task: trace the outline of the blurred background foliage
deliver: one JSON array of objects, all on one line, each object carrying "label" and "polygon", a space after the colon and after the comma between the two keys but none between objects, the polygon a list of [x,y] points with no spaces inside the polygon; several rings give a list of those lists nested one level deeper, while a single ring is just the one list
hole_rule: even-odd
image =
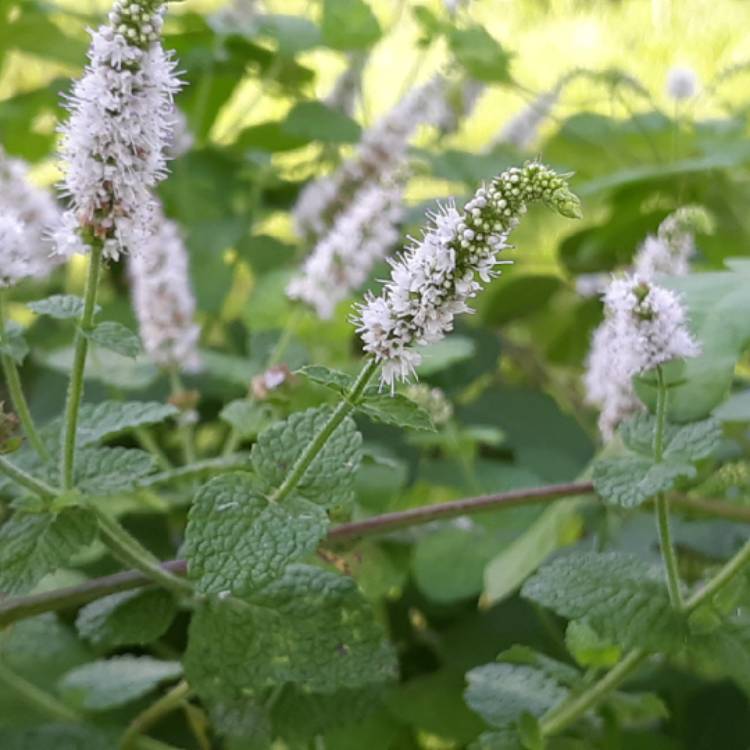
[{"label": "blurred background foliage", "polygon": [[[169,6],[165,46],[175,50],[188,85],[178,98],[192,146],[175,160],[161,191],[167,214],[185,229],[203,333],[204,372],[186,380],[201,393],[198,447],[205,456],[221,448],[229,422],[250,442],[267,420],[325,400],[320,388],[293,378],[253,407],[226,412],[226,402],[243,399],[253,378],[274,361],[294,369],[310,361],[352,370],[359,356],[347,302],[325,323],[287,299],[283,288],[310,248],[294,237],[289,213],[308,179],[333,171],[367,129],[409,89],[438,71],[447,71],[460,93],[470,78],[488,84],[475,109],[452,134],[422,129],[410,152],[415,168],[406,193],[410,209],[404,234],[415,233],[436,197],[464,196],[506,166],[538,155],[557,170],[575,172],[572,184],[584,203],[584,222],[564,222],[536,209],[514,236],[513,265],[477,300],[478,311],[428,357],[419,372],[424,383],[442,389],[451,403],[435,435],[408,434],[364,423],[367,457],[358,481],[358,513],[364,515],[489,492],[581,477],[599,442],[594,411],[584,405],[580,377],[591,333],[601,319],[601,303],[576,293],[576,276],[625,267],[646,235],[681,204],[702,204],[714,217],[713,233],[699,236],[696,270],[720,270],[726,258],[747,256],[750,227],[749,136],[750,4],[741,0],[477,0],[452,11],[448,3],[389,0],[265,0],[262,6],[239,0],[233,5],[188,0]],[[656,554],[655,531],[638,513],[627,516],[571,500],[547,510],[540,506],[438,524],[360,545],[338,560],[382,606],[401,657],[403,680],[357,722],[357,701],[312,705],[298,696],[279,702],[274,711],[291,747],[306,747],[311,737],[325,733],[327,749],[372,748],[447,750],[466,746],[483,727],[462,701],[465,672],[518,640],[559,656],[565,635],[558,623],[513,595],[522,578],[561,544],[610,544]],[[61,96],[85,63],[86,27],[98,24],[107,2],[0,0],[0,141],[8,153],[31,162],[34,180],[49,185],[57,179],[54,151]],[[671,666],[642,686],[660,692],[660,702],[596,727],[589,739],[559,748],[745,750],[750,744],[750,706],[744,693],[706,668],[706,680]],[[34,412],[44,420],[61,411],[68,332],[57,322],[35,318],[22,303],[55,292],[81,293],[84,264],[74,261],[48,284],[32,283],[15,290],[11,311],[39,352],[25,362],[24,376]],[[141,397],[166,397],[167,387],[150,363],[95,351],[89,371],[88,401],[135,392]],[[158,498],[146,492],[120,500],[131,528],[162,557],[174,556],[173,540],[190,495]],[[738,541],[725,522],[686,520],[675,531],[686,558],[722,558]],[[536,136],[521,149],[499,136],[509,118],[571,76]],[[362,93],[352,117],[324,104],[336,78],[356,55],[364,60]],[[101,299],[107,318],[134,325],[124,273],[112,266]],[[691,66],[700,80],[699,94],[678,104],[664,91],[667,72],[675,65]],[[72,634],[45,634],[72,660],[91,658],[65,644]],[[109,572],[108,562],[94,554],[81,562],[90,574]],[[163,730],[191,748],[176,722]],[[747,477],[741,473],[733,488],[748,498]],[[746,359],[734,375],[745,384],[750,373]],[[177,624],[168,636],[179,647],[185,635]],[[19,671],[39,669],[29,652]],[[170,452],[177,447],[167,431],[159,436]],[[53,658],[45,670],[61,670]]]}]

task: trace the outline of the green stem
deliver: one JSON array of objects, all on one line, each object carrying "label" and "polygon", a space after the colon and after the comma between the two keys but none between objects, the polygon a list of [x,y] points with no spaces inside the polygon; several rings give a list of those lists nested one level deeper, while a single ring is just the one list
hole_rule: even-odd
[{"label": "green stem", "polygon": [[41,497],[49,500],[58,494],[57,490],[44,482],[35,478],[23,470],[16,466],[0,454],[0,472],[4,473],[12,479],[16,483],[30,490]]},{"label": "green stem", "polygon": [[662,492],[655,498],[655,508],[661,549],[667,581],[670,600],[673,607],[680,611],[684,606],[677,558],[671,535],[668,500]]},{"label": "green stem", "polygon": [[326,423],[302,453],[292,467],[285,480],[271,496],[272,501],[281,502],[288,494],[294,490],[309,466],[323,448],[331,435],[356,406],[367,385],[379,366],[376,360],[369,360],[364,366],[357,378],[344,398],[337,406]]},{"label": "green stem", "polygon": [[[668,498],[663,492],[655,497],[655,510],[661,550],[671,604],[676,610],[681,610],[684,605],[680,580],[678,562],[671,534]],[[663,459],[664,438],[666,423],[666,410],[668,395],[661,366],[656,368],[657,385],[656,426],[654,436],[654,458],[657,463]]]},{"label": "green stem", "polygon": [[627,654],[624,658],[595,684],[561,705],[548,711],[542,718],[540,724],[540,729],[543,736],[552,736],[560,732],[578,719],[624,681],[649,655],[643,649],[635,649]]},{"label": "green stem", "polygon": [[[15,411],[18,416],[24,431],[32,446],[43,461],[47,462],[50,458],[50,453],[37,432],[22,386],[16,363],[9,354],[2,354],[0,358],[9,394]],[[4,340],[6,326],[5,305],[5,293],[0,289],[0,341]]]},{"label": "green stem", "polygon": [[146,427],[138,427],[134,429],[134,435],[142,447],[152,454],[160,467],[165,471],[170,471],[174,467],[167,456],[158,444],[153,435]]},{"label": "green stem", "polygon": [[656,462],[660,462],[663,458],[664,438],[666,424],[667,390],[662,369],[659,365],[656,369],[657,393],[656,416],[656,425],[653,444],[654,456]]},{"label": "green stem", "polygon": [[187,681],[182,680],[168,692],[132,720],[122,737],[120,744],[120,750],[135,750],[139,736],[168,713],[180,707],[189,697],[192,691]]},{"label": "green stem", "polygon": [[[629,653],[597,683],[570,701],[550,711],[542,718],[541,725],[542,735],[551,736],[562,731],[600,701],[610,692],[624,681],[648,656],[647,652],[641,649],[635,649]],[[684,612],[691,612],[715,594],[738,574],[742,568],[750,562],[750,540],[732,557],[706,585],[692,596],[684,605]]]},{"label": "green stem", "polygon": [[[429,505],[367,518],[334,527],[328,532],[327,541],[332,544],[350,543],[361,538],[440,520],[483,512],[490,512],[532,503],[551,502],[557,499],[593,493],[593,484],[587,481],[507,491],[495,494]],[[130,570],[99,578],[92,579],[73,586],[25,596],[0,600],[0,627],[46,612],[79,607],[90,602],[115,593],[131,590],[149,585],[153,580],[139,571]],[[176,575],[185,575],[187,563],[183,560],[172,560],[160,563],[162,568]]]},{"label": "green stem", "polygon": [[20,697],[30,706],[36,709],[45,716],[55,720],[70,723],[80,721],[80,717],[73,710],[13,671],[0,661],[0,684],[3,684]]},{"label": "green stem", "polygon": [[750,541],[748,541],[719,571],[714,577],[707,582],[705,586],[693,595],[685,604],[685,610],[689,612],[695,609],[706,600],[713,596],[716,592],[729,582],[750,560]]},{"label": "green stem", "polygon": [[76,334],[74,358],[67,395],[63,432],[61,473],[63,490],[73,488],[76,440],[79,410],[83,394],[84,373],[88,348],[88,335],[93,327],[93,321],[96,309],[96,299],[101,267],[102,253],[102,244],[96,241],[91,247],[88,273],[84,298],[84,308],[79,323],[79,329]]},{"label": "green stem", "polygon": [[122,562],[135,568],[155,582],[180,596],[192,593],[192,586],[187,580],[171,573],[162,566],[159,560],[144,547],[123,527],[114,519],[98,509],[94,509],[98,518],[100,533],[103,541],[116,557]]}]

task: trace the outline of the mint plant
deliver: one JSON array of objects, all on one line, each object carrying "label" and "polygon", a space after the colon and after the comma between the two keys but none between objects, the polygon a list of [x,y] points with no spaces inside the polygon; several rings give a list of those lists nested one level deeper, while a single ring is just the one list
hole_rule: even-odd
[{"label": "mint plant", "polygon": [[[364,0],[323,0],[319,15],[286,16],[243,2],[204,15],[146,0],[118,1],[90,39],[87,65],[65,96],[58,143],[43,132],[50,113],[43,93],[0,101],[0,122],[20,122],[0,149],[0,357],[4,377],[0,405],[0,748],[119,750],[406,750],[546,750],[648,747],[693,749],[705,723],[714,746],[744,748],[750,674],[747,424],[748,261],[720,254],[744,233],[727,210],[721,181],[741,180],[746,111],[723,124],[691,121],[688,109],[700,85],[691,70],[674,68],[666,81],[676,116],[631,114],[657,96],[625,70],[556,70],[552,87],[534,94],[513,77],[510,53],[460,4],[406,8],[419,34],[419,59],[374,125],[364,104],[373,45],[391,32]],[[463,125],[494,87],[512,85],[531,96],[488,145],[462,151]],[[25,2],[3,18],[25,52],[51,54],[46,12]],[[575,83],[606,92],[632,109],[627,119],[577,112],[558,124]],[[341,55],[346,68],[324,99],[312,100],[314,48]],[[61,158],[61,200],[35,184],[34,163],[55,146]],[[59,8],[62,59],[83,62],[76,16]],[[245,98],[251,81],[284,117],[257,123]],[[465,197],[412,207],[429,181]],[[419,73],[434,45],[451,57],[439,72]],[[571,181],[593,209],[585,214]]]}]

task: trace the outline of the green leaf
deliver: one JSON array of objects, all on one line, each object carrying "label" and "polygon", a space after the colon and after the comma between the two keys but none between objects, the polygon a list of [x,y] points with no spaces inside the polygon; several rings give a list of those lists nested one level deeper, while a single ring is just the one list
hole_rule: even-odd
[{"label": "green leaf", "polygon": [[354,382],[354,378],[349,374],[318,365],[311,365],[300,368],[297,372],[305,377],[312,382],[330,389],[338,393],[343,394],[349,390]]},{"label": "green leaf", "polygon": [[29,351],[28,345],[23,334],[23,329],[19,324],[14,321],[7,321],[5,327],[4,335],[0,341],[0,354],[8,356],[18,364],[22,364]]},{"label": "green leaf", "polygon": [[[28,303],[27,307],[39,315],[45,315],[59,320],[80,318],[83,312],[84,306],[84,302],[82,298],[74,295],[67,295],[57,294],[44,299]],[[96,312],[100,312],[101,308],[97,305]]]},{"label": "green leaf", "polygon": [[743,690],[746,695],[750,696],[750,624],[738,618],[724,623],[722,627],[707,635],[694,637],[691,641],[691,653],[708,669],[709,673],[717,671],[730,678]]},{"label": "green leaf", "polygon": [[176,602],[170,593],[160,589],[147,589],[116,593],[90,603],[80,610],[76,619],[76,627],[80,636],[98,648],[108,650],[127,645],[143,645],[153,642],[162,636],[170,625],[177,611]]},{"label": "green leaf", "polygon": [[375,421],[411,429],[434,431],[435,427],[429,414],[424,408],[402,394],[383,394],[370,392],[365,394],[357,409]]},{"label": "green leaf", "polygon": [[271,719],[261,700],[254,700],[248,696],[225,700],[212,703],[209,707],[211,719],[217,734],[226,737],[225,750],[268,750],[272,741],[272,732]]},{"label": "green leaf", "polygon": [[67,724],[48,724],[26,729],[0,729],[0,746],[5,750],[110,750],[117,745],[118,735],[115,731],[86,726]]},{"label": "green leaf", "polygon": [[17,14],[12,21],[3,20],[0,30],[0,49],[16,49],[54,62],[79,67],[85,58],[86,46],[80,38],[69,36],[46,15],[43,8],[35,8],[30,4],[25,4],[23,12]]},{"label": "green leaf", "polygon": [[565,636],[566,646],[578,664],[584,667],[609,668],[615,665],[620,659],[622,655],[622,649],[604,639],[585,621],[575,620],[568,623]]},{"label": "green leaf", "polygon": [[341,690],[324,693],[314,693],[289,687],[285,689],[273,707],[272,719],[274,727],[281,739],[285,740],[291,747],[302,747],[317,735],[321,735],[335,727],[361,721],[374,712],[381,702],[382,685],[376,685],[358,689]]},{"label": "green leaf", "polygon": [[239,257],[250,265],[255,273],[262,274],[290,264],[293,260],[295,255],[295,246],[281,241],[277,238],[269,235],[261,234],[245,236],[238,241],[235,248]]},{"label": "green leaf", "polygon": [[520,645],[515,645],[500,654],[497,659],[498,662],[511,664],[531,666],[546,674],[560,684],[571,688],[576,686],[581,676],[579,671],[570,665],[556,660],[531,648]]},{"label": "green leaf", "polygon": [[231,599],[206,601],[200,605],[191,623],[185,667],[188,680],[203,698],[210,701],[228,700],[285,683],[291,683],[312,691],[328,692],[339,689],[358,688],[394,677],[395,661],[393,650],[384,637],[384,630],[352,580],[314,567],[294,564],[288,567],[283,576],[245,603]]},{"label": "green leaf", "polygon": [[[689,313],[691,328],[701,343],[702,352],[699,357],[664,365],[665,380],[670,387],[668,415],[672,422],[687,422],[706,417],[724,400],[731,384],[737,360],[750,342],[750,296],[747,291],[750,280],[750,266],[745,259],[729,259],[726,263],[730,270],[692,274],[686,277],[666,279],[664,284],[681,293]],[[655,383],[648,376],[635,380],[637,394],[652,406],[656,399]]]},{"label": "green leaf", "polygon": [[626,728],[635,728],[639,727],[648,728],[657,722],[669,718],[669,711],[663,700],[657,695],[653,693],[632,693],[616,692],[607,697],[606,705],[614,715],[619,726]]},{"label": "green leaf", "polygon": [[[95,350],[87,361],[85,375],[86,381],[97,381],[109,386],[128,391],[145,389],[155,381],[158,376],[158,371],[154,364],[143,356],[136,358],[126,357],[106,349]],[[53,351],[36,350],[35,357],[45,366],[66,376],[71,372],[74,354],[72,347],[64,347]]]},{"label": "green leaf", "polygon": [[75,477],[76,487],[86,494],[99,495],[114,494],[132,489],[139,479],[151,473],[155,467],[154,457],[145,451],[120,447],[97,447],[83,449],[78,452],[75,468]]},{"label": "green leaf", "polygon": [[96,535],[97,524],[94,515],[88,510],[77,507],[68,507],[59,512],[31,513],[17,512],[0,529],[0,591],[6,594],[18,594],[28,592],[45,575],[67,564],[73,555],[93,542]]},{"label": "green leaf", "polygon": [[714,409],[713,416],[722,422],[745,422],[750,421],[750,388],[739,392],[731,394],[727,400]]},{"label": "green leaf", "polygon": [[484,588],[481,601],[483,606],[488,607],[509,596],[554,552],[564,546],[571,544],[579,538],[582,527],[582,520],[579,511],[580,507],[586,503],[586,498],[580,497],[558,502],[544,511],[538,519],[510,545],[495,556],[487,565],[484,571]]},{"label": "green leaf", "polygon": [[659,493],[673,488],[680,477],[693,478],[697,473],[692,464],[669,460],[656,463],[650,458],[633,454],[598,459],[594,464],[592,479],[597,492],[605,502],[627,508],[636,507]]},{"label": "green leaf", "polygon": [[483,298],[481,308],[482,319],[493,326],[502,326],[513,320],[527,316],[541,310],[549,310],[550,298],[564,285],[558,276],[537,274],[504,276],[488,290],[488,295]]},{"label": "green leaf", "polygon": [[[46,691],[55,685],[60,676],[77,666],[93,658],[88,648],[78,640],[71,628],[60,622],[56,615],[48,613],[25,620],[18,621],[3,631],[0,637],[0,659],[5,666],[30,683]],[[38,726],[50,718],[39,706],[31,705],[15,692],[3,686],[0,690],[0,726],[17,727]],[[5,750],[5,745],[0,741],[0,746]]]},{"label": "green leaf", "polygon": [[668,460],[685,461],[696,461],[711,455],[718,446],[722,436],[721,424],[715,418],[709,418],[704,420],[690,423],[680,427],[671,426],[665,437],[664,457]]},{"label": "green leaf", "polygon": [[320,101],[304,101],[296,104],[290,111],[282,124],[282,130],[294,138],[299,138],[308,141],[319,141],[325,143],[354,143],[358,141],[361,135],[361,128],[356,122],[342,113],[328,107]]},{"label": "green leaf", "polygon": [[[720,422],[715,417],[690,423],[683,425],[665,424],[663,454],[665,459],[685,462],[698,460],[709,456],[719,444],[722,433]],[[648,413],[640,413],[625,422],[617,429],[625,445],[633,451],[649,457],[653,456],[653,448],[656,425],[656,418]]]},{"label": "green leaf", "polygon": [[105,401],[95,404],[83,404],[79,412],[78,441],[79,446],[86,446],[115,436],[127,430],[158,423],[179,413],[177,408],[168,403],[130,401],[126,402],[112,401]]},{"label": "green leaf", "polygon": [[302,51],[310,49],[320,44],[321,36],[319,28],[307,19],[301,16],[273,14],[263,14],[257,18],[258,32],[272,37],[277,41],[279,51],[285,55],[294,55]]},{"label": "green leaf", "polygon": [[285,131],[283,121],[267,121],[244,128],[239,134],[235,142],[235,146],[240,149],[275,153],[295,150],[310,143],[308,139],[292,135]]},{"label": "green leaf", "polygon": [[510,56],[496,40],[482,26],[473,26],[468,28],[451,28],[448,38],[451,50],[458,60],[472,77],[480,81],[495,82],[509,82],[509,66]]},{"label": "green leaf", "polygon": [[524,712],[538,717],[565,699],[569,693],[568,689],[541,670],[529,665],[502,663],[485,664],[471,670],[466,674],[468,685],[465,694],[465,699],[470,708],[480,715],[489,724],[498,728],[503,728],[519,719]]},{"label": "green leaf", "polygon": [[686,633],[685,618],[671,607],[662,572],[632,556],[619,553],[579,553],[560,558],[542,568],[524,584],[522,591],[523,596],[569,619],[586,621],[598,634],[624,647],[639,646],[659,651],[676,651],[683,644]]},{"label": "green leaf", "polygon": [[174,680],[182,675],[182,667],[178,662],[157,660],[150,657],[119,656],[106,660],[96,661],[74,669],[66,674],[62,679],[59,686],[62,693],[71,704],[86,710],[97,711],[104,711],[124,705],[146,695],[156,689],[161,683]]},{"label": "green leaf", "polygon": [[345,50],[365,49],[371,45],[380,38],[382,32],[378,22],[368,5],[362,0],[324,0],[321,25],[322,39],[325,45],[334,49]]},{"label": "green leaf", "polygon": [[469,359],[476,354],[476,344],[471,338],[459,335],[453,335],[438,342],[419,349],[422,361],[417,368],[417,374],[421,377],[426,377],[442,371],[455,364]]},{"label": "green leaf", "polygon": [[269,502],[261,493],[256,479],[250,474],[237,472],[213,478],[200,489],[191,508],[186,535],[186,551],[189,575],[196,583],[198,590],[204,593],[247,595],[278,578],[289,564],[312,552],[326,533],[329,518],[323,508],[299,497],[290,496],[281,503]]},{"label": "green leaf", "polygon": [[126,357],[135,358],[142,352],[141,342],[138,336],[122,324],[112,321],[106,321],[99,324],[88,334],[91,341],[99,346]]},{"label": "green leaf", "polygon": [[273,417],[271,409],[268,405],[247,399],[237,399],[224,406],[219,416],[224,421],[233,427],[242,438],[247,439],[254,438],[270,424]]},{"label": "green leaf", "polygon": [[[352,418],[346,418],[337,428],[305,472],[295,492],[307,499],[328,508],[349,504],[351,500],[353,479],[361,461],[361,437]],[[295,461],[325,425],[333,412],[330,407],[320,407],[292,414],[289,418],[266,429],[253,447],[251,458],[256,473],[272,487],[278,487],[286,477]]]},{"label": "green leaf", "polygon": [[469,750],[524,750],[516,731],[511,729],[505,729],[494,732],[486,732],[479,736],[476,741],[469,746]]}]

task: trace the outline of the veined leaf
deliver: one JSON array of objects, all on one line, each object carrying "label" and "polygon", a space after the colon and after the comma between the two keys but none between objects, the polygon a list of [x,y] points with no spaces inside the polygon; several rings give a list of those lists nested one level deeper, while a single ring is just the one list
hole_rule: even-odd
[{"label": "veined leaf", "polygon": [[93,542],[97,528],[96,519],[90,511],[79,507],[68,507],[58,512],[28,513],[19,511],[0,528],[0,592],[7,594],[19,594],[30,590],[45,575],[67,564],[73,555]]},{"label": "veined leaf", "polygon": [[189,574],[201,592],[219,594],[225,592],[240,595],[250,594],[279,577],[288,565],[313,551],[325,535],[328,525],[328,516],[321,506],[293,495],[280,503],[270,502],[262,493],[255,478],[251,474],[237,472],[213,478],[200,489],[192,506],[186,534],[186,552]]}]

